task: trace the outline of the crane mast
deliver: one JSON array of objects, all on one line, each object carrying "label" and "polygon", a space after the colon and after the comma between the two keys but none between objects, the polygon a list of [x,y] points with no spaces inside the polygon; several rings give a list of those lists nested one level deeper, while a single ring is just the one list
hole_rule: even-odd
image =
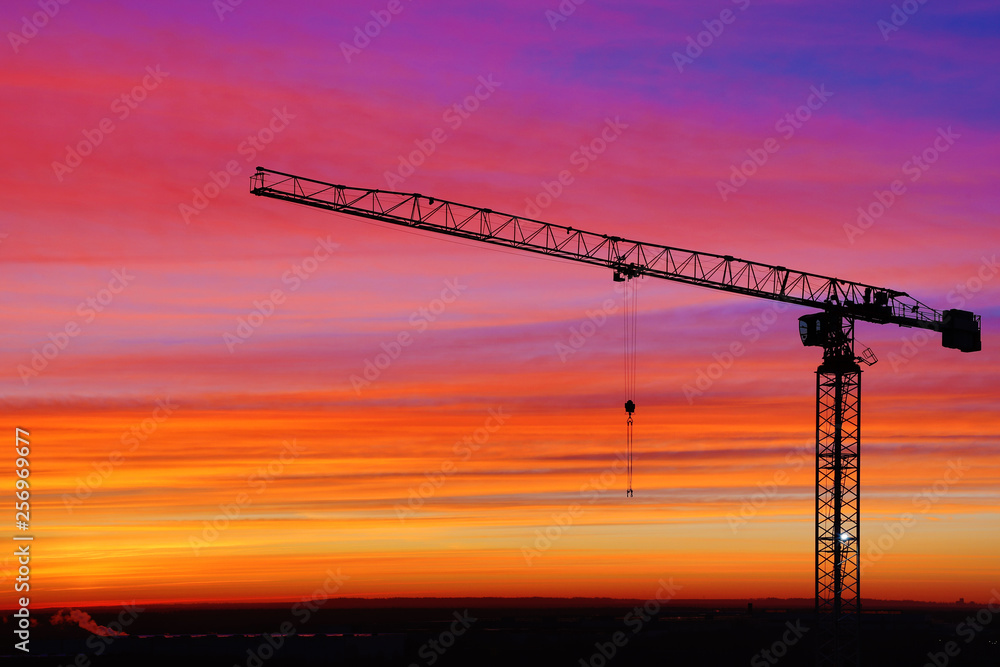
[{"label": "crane mast", "polygon": [[711,253],[699,252],[590,232],[418,194],[337,185],[259,167],[251,177],[252,194],[407,227],[424,230],[609,268],[617,280],[646,276],[820,309],[798,320],[803,345],[823,347],[823,360],[816,372],[816,610],[820,636],[819,663],[837,666],[859,664],[860,592],[860,476],[861,362],[870,365],[877,361],[869,349],[860,356],[855,355],[854,327],[856,320],[942,332],[942,346],[968,352],[981,350],[981,320],[974,313],[957,309],[938,311],[899,291]]}]

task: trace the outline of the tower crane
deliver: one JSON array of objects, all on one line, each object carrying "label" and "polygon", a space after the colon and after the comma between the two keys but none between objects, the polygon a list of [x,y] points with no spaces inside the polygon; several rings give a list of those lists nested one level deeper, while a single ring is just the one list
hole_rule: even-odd
[{"label": "tower crane", "polygon": [[383,222],[609,268],[616,282],[646,276],[819,309],[798,319],[802,344],[823,348],[823,359],[816,372],[816,428],[815,609],[822,636],[819,649],[820,663],[839,666],[859,662],[860,591],[860,364],[871,365],[877,360],[870,350],[855,354],[855,321],[940,331],[943,346],[969,353],[981,350],[981,319],[975,313],[957,309],[937,311],[904,292],[711,253],[700,252],[591,232],[417,194],[343,186],[258,167],[251,177],[252,194]]}]

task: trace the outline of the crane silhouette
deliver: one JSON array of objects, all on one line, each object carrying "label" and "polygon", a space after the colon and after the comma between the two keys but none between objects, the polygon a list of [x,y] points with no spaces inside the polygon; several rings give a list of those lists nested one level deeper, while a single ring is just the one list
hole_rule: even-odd
[{"label": "crane silhouette", "polygon": [[[802,344],[823,348],[823,359],[816,372],[816,443],[817,451],[815,540],[816,546],[815,607],[820,637],[818,662],[838,667],[859,662],[860,592],[860,396],[861,364],[871,365],[878,361],[870,349],[856,355],[854,325],[858,321],[923,329],[942,333],[942,346],[970,353],[981,350],[981,320],[972,312],[956,309],[938,311],[899,291],[711,253],[699,252],[590,232],[418,194],[337,185],[258,167],[251,177],[252,194],[403,226],[604,267],[612,270],[616,282],[646,276],[819,309],[798,319]],[[630,424],[635,405],[630,399],[626,404]]]}]

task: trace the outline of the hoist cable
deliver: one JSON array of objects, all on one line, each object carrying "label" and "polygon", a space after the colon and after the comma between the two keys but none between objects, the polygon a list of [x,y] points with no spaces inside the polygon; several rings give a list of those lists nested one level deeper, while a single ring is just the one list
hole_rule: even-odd
[{"label": "hoist cable", "polygon": [[626,445],[627,479],[627,497],[631,497],[633,493],[632,485],[633,467],[633,414],[635,410],[634,396],[636,381],[636,371],[637,283],[632,282],[632,278],[626,275],[623,299],[624,304],[623,323],[625,383],[625,407],[627,414]]}]

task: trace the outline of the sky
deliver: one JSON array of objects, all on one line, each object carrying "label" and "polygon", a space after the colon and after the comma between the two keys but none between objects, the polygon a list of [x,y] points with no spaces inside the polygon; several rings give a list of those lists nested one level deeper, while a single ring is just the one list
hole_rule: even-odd
[{"label": "sky", "polygon": [[[904,291],[935,309],[964,308],[982,316],[983,351],[969,355],[941,347],[939,334],[859,323],[856,338],[880,359],[863,373],[862,596],[883,599],[986,600],[1000,583],[999,355],[1000,135],[1000,11],[986,1],[903,3],[911,14],[883,2],[436,2],[71,2],[48,17],[36,2],[17,0],[3,5],[0,101],[5,113],[0,233],[4,320],[0,349],[3,429],[30,432],[32,562],[31,599],[36,606],[298,600],[339,571],[347,597],[466,596],[649,597],[671,578],[684,598],[812,597],[814,590],[815,374],[821,352],[800,345],[796,319],[810,310],[651,278],[638,284],[634,497],[626,499],[622,292],[608,270],[384,225],[250,195],[249,178],[258,166],[351,186],[414,192],[628,238],[733,256]],[[15,462],[10,451],[0,465],[12,491]],[[9,554],[0,561],[5,588],[15,574]]]}]

